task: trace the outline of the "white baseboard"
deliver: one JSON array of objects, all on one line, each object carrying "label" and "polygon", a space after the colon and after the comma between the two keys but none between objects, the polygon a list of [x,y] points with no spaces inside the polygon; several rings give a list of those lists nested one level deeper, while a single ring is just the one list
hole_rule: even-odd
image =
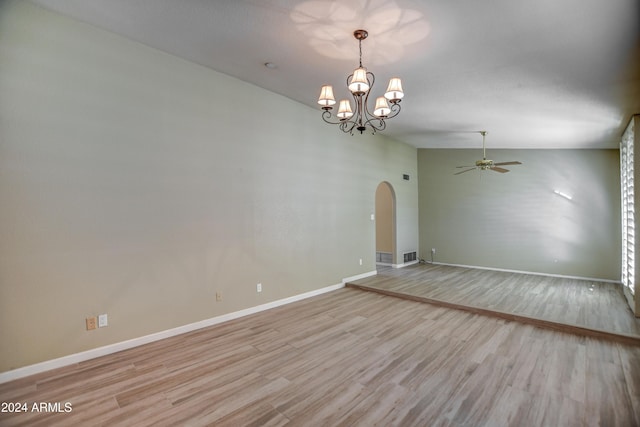
[{"label": "white baseboard", "polygon": [[391,264],[391,267],[394,268],[403,268],[412,265],[418,264],[419,263],[418,259],[413,261],[400,264]]},{"label": "white baseboard", "polygon": [[348,282],[365,278],[377,275],[377,270],[373,270],[368,272],[349,277],[343,279],[342,282],[343,285]]},{"label": "white baseboard", "polygon": [[6,372],[0,373],[0,384],[50,370],[59,368],[132,348],[178,335],[225,322],[298,301],[345,287],[345,282],[375,275],[375,271],[343,279],[341,283],[325,287],[290,297],[234,312],[159,332],[77,353],[19,368]]},{"label": "white baseboard", "polygon": [[584,277],[578,276],[562,275],[556,274],[535,272],[515,270],[489,267],[466,265],[456,264],[437,262],[426,262],[434,265],[443,265],[447,266],[468,268],[494,271],[498,271],[514,273],[534,275],[541,276],[562,278],[582,280],[608,283],[621,284],[621,281],[606,279]]}]

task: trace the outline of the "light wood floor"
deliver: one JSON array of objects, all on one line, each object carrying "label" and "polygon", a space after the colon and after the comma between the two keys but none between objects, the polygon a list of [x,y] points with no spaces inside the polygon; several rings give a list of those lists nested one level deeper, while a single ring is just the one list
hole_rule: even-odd
[{"label": "light wood floor", "polygon": [[71,426],[75,425],[140,426],[212,425],[221,426],[566,426],[640,426],[640,347],[537,328],[527,324],[346,288],[233,321],[39,375],[0,385],[0,402],[71,402],[72,412],[55,414],[0,414],[1,426]]},{"label": "light wood floor", "polygon": [[[577,326],[576,331],[582,328],[604,331],[636,338],[628,341],[640,344],[640,319],[636,318],[627,304],[619,284],[487,270],[433,264],[422,264],[399,269],[384,267],[378,269],[378,275],[352,282],[362,288],[385,291],[392,295],[416,296],[421,301],[450,303],[450,307],[466,307],[484,309],[475,312],[486,313],[493,310],[501,314],[516,314],[507,318],[523,320],[531,319],[549,321],[551,327],[555,323],[570,326]],[[545,326],[538,321],[537,326]]]}]

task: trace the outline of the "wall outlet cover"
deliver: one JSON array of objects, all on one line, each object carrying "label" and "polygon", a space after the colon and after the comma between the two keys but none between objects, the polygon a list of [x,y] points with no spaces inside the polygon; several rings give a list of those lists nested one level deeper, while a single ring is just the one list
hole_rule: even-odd
[{"label": "wall outlet cover", "polygon": [[89,317],[87,318],[86,319],[86,330],[93,330],[97,328],[97,318],[95,317]]}]

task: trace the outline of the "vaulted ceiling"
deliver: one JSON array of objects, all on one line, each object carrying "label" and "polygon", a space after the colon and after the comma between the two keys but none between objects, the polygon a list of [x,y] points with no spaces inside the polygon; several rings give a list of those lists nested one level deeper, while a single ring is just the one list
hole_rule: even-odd
[{"label": "vaulted ceiling", "polygon": [[[337,99],[349,95],[343,82],[358,64],[358,45],[351,33],[360,27],[370,32],[363,44],[363,64],[378,78],[372,93],[382,95],[389,77],[401,76],[406,94],[400,115],[389,122],[385,134],[420,148],[461,148],[482,146],[478,130],[488,130],[487,146],[494,148],[616,148],[631,114],[640,113],[640,0],[498,0],[488,1],[466,0],[447,1],[433,0],[31,0],[38,5],[129,38],[146,45],[241,79],[306,105],[321,112],[316,102],[321,84],[333,84]],[[268,61],[276,68],[264,67]]]}]

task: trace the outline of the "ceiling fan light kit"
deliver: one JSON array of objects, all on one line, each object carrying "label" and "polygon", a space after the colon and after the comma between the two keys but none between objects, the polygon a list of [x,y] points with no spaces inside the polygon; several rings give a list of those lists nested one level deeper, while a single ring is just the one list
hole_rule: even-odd
[{"label": "ceiling fan light kit", "polygon": [[516,161],[512,161],[495,163],[494,161],[486,158],[486,154],[485,137],[488,131],[479,131],[483,138],[483,159],[475,161],[475,166],[457,166],[457,168],[467,168],[464,170],[456,173],[453,175],[457,175],[477,169],[482,170],[490,170],[501,173],[506,173],[510,171],[500,166],[513,165],[519,165],[523,163]]},{"label": "ceiling fan light kit", "polygon": [[332,115],[331,111],[336,102],[331,85],[322,86],[318,102],[323,111],[322,116],[323,120],[330,124],[337,124],[343,132],[353,134],[354,128],[362,134],[368,127],[373,133],[386,129],[386,119],[395,117],[401,110],[400,103],[404,95],[401,79],[397,77],[391,78],[385,93],[376,99],[372,114],[369,109],[368,98],[375,81],[375,75],[362,66],[362,41],[368,37],[368,31],[359,28],[353,34],[359,44],[359,66],[352,74],[347,77],[347,86],[353,97],[355,112],[351,106],[351,102],[347,99],[341,100],[336,115],[338,121],[331,121]]}]

